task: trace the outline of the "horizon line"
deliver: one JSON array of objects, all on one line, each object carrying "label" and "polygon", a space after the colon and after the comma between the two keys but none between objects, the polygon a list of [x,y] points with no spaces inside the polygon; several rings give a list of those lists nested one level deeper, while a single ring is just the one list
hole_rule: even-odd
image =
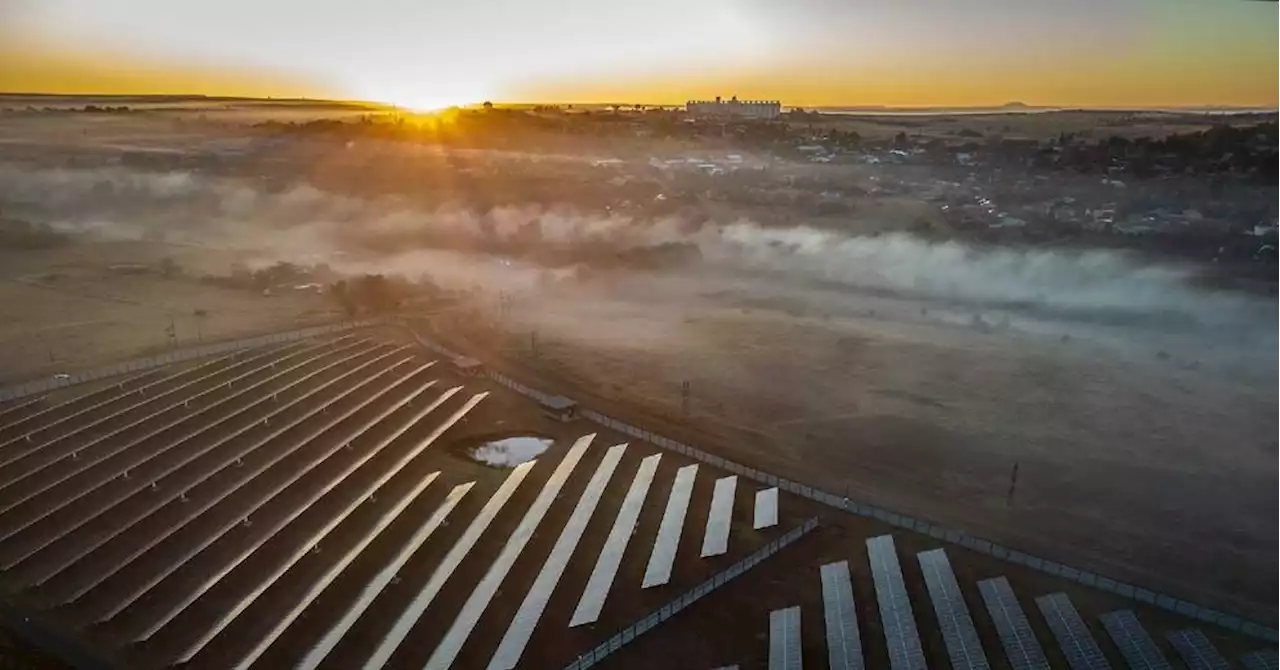
[{"label": "horizon line", "polygon": [[[1013,101],[1000,103],[967,105],[942,104],[900,105],[867,103],[853,104],[790,105],[783,102],[782,106],[787,109],[846,111],[949,111],[982,110],[1101,111],[1190,111],[1227,110],[1269,112],[1280,112],[1280,106],[1213,103],[1162,105],[1090,105],[1068,104],[1030,104]],[[0,91],[0,97],[133,99],[201,99],[206,100],[319,103],[368,106],[413,111],[408,108],[394,103],[372,100],[295,96],[273,96],[190,93],[152,93],[130,92],[104,93],[80,92],[74,93],[27,91]],[[678,107],[690,102],[623,102],[613,101],[535,102],[490,100],[457,104],[449,107],[463,108],[480,106],[485,102],[504,107],[566,106],[606,107],[627,106]]]}]

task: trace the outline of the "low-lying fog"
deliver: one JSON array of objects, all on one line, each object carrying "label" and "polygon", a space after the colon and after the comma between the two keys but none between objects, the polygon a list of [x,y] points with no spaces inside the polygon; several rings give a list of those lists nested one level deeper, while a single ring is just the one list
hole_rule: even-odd
[{"label": "low-lying fog", "polygon": [[460,204],[422,212],[401,198],[360,199],[324,192],[305,184],[270,193],[247,183],[176,172],[153,173],[114,168],[27,171],[0,165],[0,198],[11,212],[64,229],[117,238],[147,238],[244,250],[259,261],[327,262],[336,269],[396,272],[414,279],[425,274],[443,285],[486,288],[541,301],[567,299],[580,309],[582,301],[623,299],[649,310],[696,310],[714,302],[825,319],[854,316],[946,324],[987,332],[1008,331],[1058,338],[1083,339],[1150,358],[1162,351],[1189,364],[1230,364],[1234,373],[1254,372],[1271,379],[1276,368],[1277,336],[1274,299],[1196,287],[1193,269],[1151,264],[1117,252],[974,248],[958,242],[929,242],[902,233],[860,238],[806,227],[767,228],[748,220],[696,223],[673,217],[645,220],[578,212],[570,203],[558,208],[503,207],[480,213]]}]

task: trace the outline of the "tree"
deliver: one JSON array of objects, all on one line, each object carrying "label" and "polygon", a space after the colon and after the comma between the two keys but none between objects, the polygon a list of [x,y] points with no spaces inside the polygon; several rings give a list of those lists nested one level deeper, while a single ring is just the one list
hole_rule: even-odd
[{"label": "tree", "polygon": [[159,264],[159,269],[163,277],[167,278],[171,278],[180,274],[181,273],[181,269],[177,263],[171,258],[167,257],[161,260]]},{"label": "tree", "polygon": [[339,306],[348,317],[354,317],[358,311],[358,305],[353,295],[348,282],[344,279],[332,284],[329,288],[329,295]]},{"label": "tree", "polygon": [[399,306],[400,299],[390,282],[386,277],[380,274],[366,274],[356,279],[351,290],[356,303],[364,307],[367,311],[377,313],[390,311]]}]

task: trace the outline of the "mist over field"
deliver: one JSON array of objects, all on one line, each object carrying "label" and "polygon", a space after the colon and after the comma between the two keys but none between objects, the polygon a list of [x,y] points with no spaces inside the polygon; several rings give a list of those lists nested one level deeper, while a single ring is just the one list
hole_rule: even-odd
[{"label": "mist over field", "polygon": [[760,281],[759,289],[782,282],[798,289],[809,286],[827,296],[843,291],[895,296],[939,305],[970,308],[980,320],[985,309],[1043,319],[1141,327],[1160,332],[1230,333],[1235,343],[1274,349],[1275,324],[1266,300],[1196,287],[1192,270],[1150,263],[1119,252],[978,247],[958,241],[929,241],[901,233],[856,237],[806,226],[768,227],[743,218],[727,223],[698,222],[671,216],[642,219],[582,211],[569,202],[561,206],[506,206],[480,211],[463,202],[422,210],[401,197],[360,198],[323,191],[303,182],[271,192],[246,182],[179,172],[147,172],[121,168],[26,170],[0,165],[0,197],[29,216],[60,229],[122,239],[146,238],[245,250],[260,261],[326,262],[338,269],[391,271],[457,286],[484,284],[531,291],[550,279],[587,278],[624,270],[642,271],[648,276],[703,278],[731,275]]}]

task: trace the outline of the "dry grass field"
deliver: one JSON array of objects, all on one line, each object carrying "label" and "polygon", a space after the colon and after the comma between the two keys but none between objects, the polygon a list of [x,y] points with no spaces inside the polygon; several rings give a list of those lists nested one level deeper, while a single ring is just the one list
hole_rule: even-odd
[{"label": "dry grass field", "polygon": [[[269,296],[199,283],[200,270],[228,273],[231,260],[216,252],[147,242],[89,242],[56,249],[0,252],[0,304],[6,305],[5,318],[0,325],[0,383],[14,383],[46,375],[62,373],[162,351],[171,346],[183,346],[299,327],[333,319],[333,305],[323,296],[301,290]],[[158,273],[160,260],[169,258],[193,274],[167,278]],[[167,331],[172,323],[175,335],[171,340]]]}]

